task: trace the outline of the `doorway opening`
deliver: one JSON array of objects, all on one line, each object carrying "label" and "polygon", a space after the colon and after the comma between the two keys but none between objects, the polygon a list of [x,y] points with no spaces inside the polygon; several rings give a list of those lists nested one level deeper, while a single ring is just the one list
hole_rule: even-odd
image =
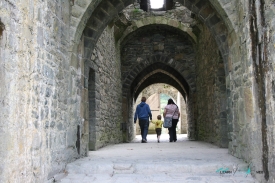
[{"label": "doorway opening", "polygon": [[88,96],[89,114],[89,150],[96,150],[96,113],[96,99],[95,82],[95,71],[92,69],[91,68],[89,72],[88,87]]}]

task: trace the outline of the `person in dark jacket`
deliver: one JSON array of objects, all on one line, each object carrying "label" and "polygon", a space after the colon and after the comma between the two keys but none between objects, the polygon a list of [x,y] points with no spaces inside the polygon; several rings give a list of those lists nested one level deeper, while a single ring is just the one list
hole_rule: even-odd
[{"label": "person in dark jacket", "polygon": [[149,123],[149,117],[151,121],[152,120],[152,116],[150,108],[148,104],[146,104],[146,97],[142,97],[141,102],[139,105],[137,105],[134,117],[134,122],[135,124],[138,117],[139,122],[140,130],[141,128],[142,143],[146,143],[147,142],[147,138]]}]

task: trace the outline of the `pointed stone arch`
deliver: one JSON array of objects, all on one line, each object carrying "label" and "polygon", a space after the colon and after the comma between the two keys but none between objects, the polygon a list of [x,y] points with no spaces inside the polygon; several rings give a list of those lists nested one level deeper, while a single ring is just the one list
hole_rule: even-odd
[{"label": "pointed stone arch", "polygon": [[165,17],[159,17],[155,16],[153,17],[147,17],[140,20],[132,21],[133,22],[131,26],[127,27],[123,34],[119,40],[119,42],[123,42],[124,38],[139,28],[146,26],[153,25],[167,25],[175,28],[187,33],[192,39],[195,43],[197,42],[197,38],[195,34],[192,32],[192,28],[191,28],[179,21]]},{"label": "pointed stone arch", "polygon": [[[73,22],[70,24],[74,25],[71,31],[73,35],[72,46],[72,51],[75,50],[78,43],[83,32],[85,39],[84,43],[86,48],[85,58],[90,58],[91,54],[96,42],[106,26],[107,26],[115,16],[127,6],[135,2],[132,0],[103,0],[97,3],[93,2],[89,3],[82,3],[79,1],[75,1],[76,7],[73,7],[73,10],[79,8],[80,13],[77,16],[74,14],[77,18],[72,18]],[[228,74],[228,64],[227,66],[229,44],[227,39],[229,30],[232,34],[233,27],[231,21],[234,17],[227,15],[226,11],[223,11],[226,4],[225,2],[219,2],[213,3],[209,1],[202,0],[198,1],[184,0],[178,0],[178,2],[185,6],[193,12],[208,27],[215,39],[225,62],[225,69]],[[219,12],[215,10],[218,8]]]},{"label": "pointed stone arch", "polygon": [[182,76],[179,75],[176,71],[171,68],[166,66],[166,65],[160,63],[156,63],[149,66],[143,70],[140,74],[136,76],[135,80],[133,80],[131,87],[131,91],[134,95],[134,99],[136,99],[140,92],[145,88],[155,83],[165,83],[174,86],[182,95],[185,99],[187,97],[188,85]]},{"label": "pointed stone arch", "polygon": [[[189,83],[188,85],[188,80],[184,79],[185,77],[189,78],[190,77],[188,73],[184,72],[184,68],[178,67],[177,68],[177,63],[172,59],[170,59],[161,55],[156,55],[149,57],[145,62],[144,60],[143,64],[139,64],[138,67],[131,67],[134,68],[127,73],[129,73],[124,79],[122,85],[123,83],[123,96],[127,96],[130,91],[131,93],[130,88],[132,88],[133,83],[136,78],[139,78],[138,84],[143,78],[145,73],[150,72],[148,71],[153,71],[161,69],[162,71],[166,73],[166,75],[170,75],[170,78],[177,78],[178,82],[180,79],[182,88],[180,91],[185,91],[188,95],[190,88]],[[184,74],[179,74],[182,73]],[[184,93],[183,96],[185,95]]]}]

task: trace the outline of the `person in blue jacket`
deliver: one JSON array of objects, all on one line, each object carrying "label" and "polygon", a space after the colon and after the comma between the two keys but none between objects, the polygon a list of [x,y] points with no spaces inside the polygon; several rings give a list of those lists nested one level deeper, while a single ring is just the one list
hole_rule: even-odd
[{"label": "person in blue jacket", "polygon": [[141,128],[142,143],[147,143],[147,138],[149,123],[149,117],[151,121],[152,119],[152,114],[150,108],[148,104],[146,104],[146,97],[142,97],[141,102],[139,105],[137,105],[134,117],[134,122],[135,124],[138,117],[139,122],[140,130]]}]

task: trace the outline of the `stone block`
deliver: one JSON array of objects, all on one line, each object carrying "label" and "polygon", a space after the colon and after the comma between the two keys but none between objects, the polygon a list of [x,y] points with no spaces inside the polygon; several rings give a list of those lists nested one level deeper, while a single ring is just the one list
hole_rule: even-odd
[{"label": "stone block", "polygon": [[254,117],[254,116],[253,107],[254,109],[253,102],[253,96],[252,92],[250,88],[245,88],[244,91],[244,98],[246,118],[248,120]]},{"label": "stone block", "polygon": [[241,86],[242,84],[242,78],[240,77],[235,77],[234,82],[236,88]]},{"label": "stone block", "polygon": [[84,8],[89,4],[88,0],[83,0],[79,1],[79,0],[75,2],[75,4],[82,8]]},{"label": "stone block", "polygon": [[210,15],[211,17],[211,13],[212,14],[215,12],[211,6],[209,5],[205,7],[200,11],[200,14],[203,19],[207,19]]},{"label": "stone block", "polygon": [[93,42],[89,42],[88,39],[86,45],[88,43],[90,45],[87,45],[85,46],[84,51],[85,49],[84,53],[85,53],[83,57],[84,58],[88,60],[91,58],[92,52],[91,54],[91,49],[95,48],[94,47],[94,44],[91,44]]},{"label": "stone block", "polygon": [[180,26],[179,22],[175,20],[169,20],[168,23],[169,25],[177,28]]},{"label": "stone block", "polygon": [[163,51],[164,49],[164,44],[156,44],[158,45],[154,45],[154,51]]},{"label": "stone block", "polygon": [[174,59],[178,61],[178,60],[182,60],[184,58],[184,54],[182,53],[178,53],[180,54],[176,54],[174,58]]},{"label": "stone block", "polygon": [[121,0],[109,0],[110,3],[118,10],[122,10],[124,7],[124,5]]},{"label": "stone block", "polygon": [[[83,32],[83,35],[88,38],[92,39],[96,38],[99,33],[98,32],[96,29],[91,29],[93,28],[86,27]],[[86,43],[84,38],[84,46],[86,46]]]},{"label": "stone block", "polygon": [[221,22],[220,18],[215,14],[210,18],[209,18],[208,22],[209,20],[209,26],[212,27],[218,23]]},{"label": "stone block", "polygon": [[42,142],[41,136],[38,132],[34,132],[32,135],[32,142],[31,149],[34,150],[39,150],[41,148]]},{"label": "stone block", "polygon": [[102,23],[99,18],[98,20],[96,17],[92,17],[92,19],[91,17],[87,23],[87,26],[92,28],[93,29],[97,30],[98,28],[98,27],[102,26]]},{"label": "stone block", "polygon": [[76,18],[80,18],[83,13],[83,11],[81,7],[76,5],[72,7],[71,15]]},{"label": "stone block", "polygon": [[76,136],[77,131],[77,127],[74,128],[76,129],[72,129],[72,126],[71,128],[67,130],[66,135],[66,147],[75,147],[75,143],[77,139],[77,134]]},{"label": "stone block", "polygon": [[73,68],[78,69],[79,65],[78,59],[76,55],[72,55],[70,62],[70,66],[75,67]]},{"label": "stone block", "polygon": [[108,15],[113,16],[111,15],[116,15],[117,13],[117,8],[116,10],[114,5],[113,7],[113,4],[107,1],[107,2],[101,4],[101,7]]},{"label": "stone block", "polygon": [[43,75],[48,78],[51,79],[55,78],[54,77],[54,73],[52,69],[48,66],[47,65],[43,65]]},{"label": "stone block", "polygon": [[237,116],[239,120],[238,119],[239,124],[243,125],[244,123],[245,125],[245,110],[244,101],[242,100],[238,100],[238,111]]},{"label": "stone block", "polygon": [[60,131],[64,130],[63,124],[60,122],[58,122],[57,125],[56,125],[58,130]]},{"label": "stone block", "polygon": [[104,9],[98,8],[94,11],[93,15],[94,17],[102,21],[102,24],[106,24],[109,20],[110,19],[108,13],[103,10]]}]

